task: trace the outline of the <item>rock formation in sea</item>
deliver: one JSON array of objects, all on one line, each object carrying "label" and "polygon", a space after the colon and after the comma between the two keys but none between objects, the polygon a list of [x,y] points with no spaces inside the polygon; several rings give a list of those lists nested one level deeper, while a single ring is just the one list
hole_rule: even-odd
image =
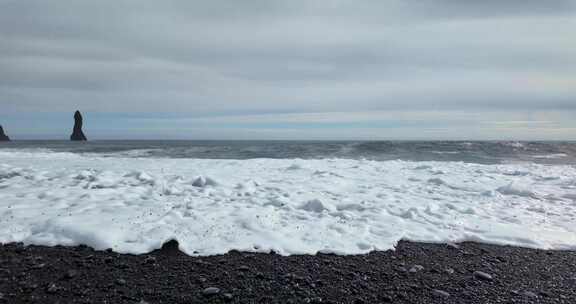
[{"label": "rock formation in sea", "polygon": [[0,141],[10,141],[10,138],[6,135],[5,134],[2,126],[0,124]]},{"label": "rock formation in sea", "polygon": [[10,138],[6,135],[5,134],[2,126],[0,124],[0,141],[10,141]]},{"label": "rock formation in sea", "polygon": [[71,135],[70,139],[73,141],[86,141],[87,139],[82,130],[83,123],[83,119],[81,113],[78,111],[76,111],[74,116],[75,122],[72,135]]}]

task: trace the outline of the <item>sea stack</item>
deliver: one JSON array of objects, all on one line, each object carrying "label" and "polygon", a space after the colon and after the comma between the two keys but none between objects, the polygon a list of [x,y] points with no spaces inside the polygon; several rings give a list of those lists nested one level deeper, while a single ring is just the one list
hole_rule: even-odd
[{"label": "sea stack", "polygon": [[72,135],[70,136],[71,141],[86,141],[87,139],[82,130],[83,123],[83,119],[81,113],[78,111],[76,111],[74,117],[75,121]]},{"label": "sea stack", "polygon": [[0,124],[0,141],[10,141],[10,138],[6,135],[5,134],[2,126]]}]

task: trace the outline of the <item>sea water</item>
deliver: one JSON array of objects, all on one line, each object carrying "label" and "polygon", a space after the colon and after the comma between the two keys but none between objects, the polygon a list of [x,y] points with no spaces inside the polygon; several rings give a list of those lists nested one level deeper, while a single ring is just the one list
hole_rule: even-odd
[{"label": "sea water", "polygon": [[354,254],[390,249],[401,239],[431,242],[473,241],[535,248],[556,249],[576,248],[576,143],[566,142],[397,142],[194,141],[98,141],[79,143],[48,141],[23,141],[0,144],[0,243],[19,242],[42,245],[73,245],[84,244],[100,249],[110,248],[121,253],[145,253],[158,248],[167,240],[178,240],[181,250],[191,255],[212,255],[234,250],[265,252],[274,251],[281,254],[313,254],[319,252]]}]

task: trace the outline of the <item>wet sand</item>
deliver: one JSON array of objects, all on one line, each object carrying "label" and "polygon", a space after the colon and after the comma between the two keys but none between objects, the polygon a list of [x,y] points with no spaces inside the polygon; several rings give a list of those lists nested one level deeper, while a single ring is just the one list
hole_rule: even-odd
[{"label": "wet sand", "polygon": [[224,255],[204,257],[188,256],[177,250],[177,243],[168,243],[161,249],[146,255],[125,255],[107,251],[96,251],[85,246],[69,247],[24,246],[20,244],[0,244],[0,303],[264,303],[564,303],[569,304],[576,303],[576,251],[549,251],[471,243],[451,245],[419,243],[402,241],[395,251],[375,252],[366,255],[340,256],[323,254],[284,257],[274,254],[231,252]]}]

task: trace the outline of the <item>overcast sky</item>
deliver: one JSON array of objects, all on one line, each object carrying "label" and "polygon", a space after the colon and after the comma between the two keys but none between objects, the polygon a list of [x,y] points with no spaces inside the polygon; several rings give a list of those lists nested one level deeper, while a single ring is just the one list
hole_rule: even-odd
[{"label": "overcast sky", "polygon": [[0,123],[14,139],[49,138],[68,138],[71,129],[73,112],[78,109],[84,113],[87,137],[94,139],[401,139],[533,139],[576,140],[576,0],[205,0],[0,0]]}]

